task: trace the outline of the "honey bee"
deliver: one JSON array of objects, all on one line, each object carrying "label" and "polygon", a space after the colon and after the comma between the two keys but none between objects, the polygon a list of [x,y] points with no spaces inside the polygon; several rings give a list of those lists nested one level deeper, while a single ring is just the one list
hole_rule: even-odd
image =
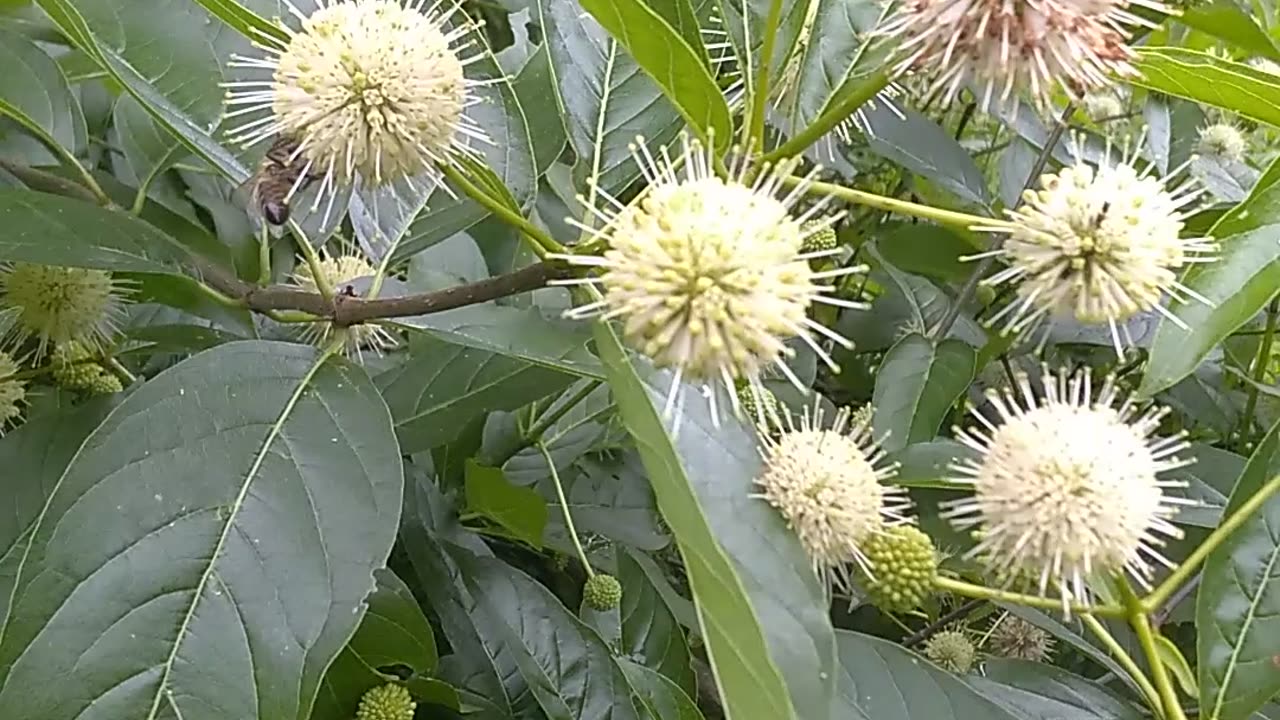
[{"label": "honey bee", "polygon": [[249,209],[251,214],[260,216],[272,226],[284,226],[290,218],[289,199],[302,191],[321,176],[307,172],[308,162],[298,151],[298,142],[290,137],[282,135],[274,140],[254,173],[244,185],[249,196]]}]

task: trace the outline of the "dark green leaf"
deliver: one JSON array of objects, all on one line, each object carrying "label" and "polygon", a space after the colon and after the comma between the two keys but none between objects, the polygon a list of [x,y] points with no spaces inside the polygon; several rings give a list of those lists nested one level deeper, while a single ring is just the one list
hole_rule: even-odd
[{"label": "dark green leaf", "polygon": [[969,203],[984,205],[989,201],[986,179],[964,148],[932,120],[908,108],[891,107],[886,103],[877,103],[875,109],[867,108],[865,114],[868,126],[868,143],[873,151],[932,181]]},{"label": "dark green leaf", "polygon": [[164,716],[307,718],[325,671],[360,622],[373,571],[384,564],[394,539],[402,492],[401,464],[387,409],[360,368],[335,358],[321,365],[316,350],[304,346],[254,341],[228,344],[189,359],[136,389],[81,446],[41,513],[19,571],[0,650],[7,673],[0,697],[6,715],[36,720]]},{"label": "dark green leaf", "polygon": [[41,139],[64,150],[70,157],[84,149],[87,142],[87,130],[82,110],[57,64],[35,44],[19,34],[0,28],[0,66],[7,69],[0,79],[0,114],[11,117]]},{"label": "dark green leaf", "polygon": [[617,554],[617,577],[623,589],[620,611],[621,625],[621,652],[632,660],[660,673],[689,695],[696,695],[696,682],[685,637],[674,617],[631,550],[620,550]]},{"label": "dark green leaf", "polygon": [[793,125],[799,129],[821,116],[822,111],[838,100],[840,90],[855,73],[860,63],[868,53],[863,33],[874,28],[882,13],[878,4],[869,0],[819,0],[809,40],[799,60],[799,72],[793,97],[794,107],[786,109],[794,115]]},{"label": "dark green leaf", "polygon": [[867,635],[841,630],[836,632],[840,664],[840,696],[837,702],[841,713],[832,716],[882,720],[1013,720],[1018,719],[981,695],[956,677],[897,644]]},{"label": "dark green leaf", "polygon": [[1280,184],[1263,187],[1261,183],[1250,197],[1222,218],[1211,232],[1221,245],[1216,262],[1195,265],[1183,278],[1183,283],[1209,300],[1212,306],[1196,301],[1172,305],[1171,312],[1189,328],[1184,330],[1168,318],[1161,319],[1152,345],[1150,359],[1139,389],[1140,394],[1150,396],[1171,386],[1194,371],[1210,350],[1261,310],[1280,286]]},{"label": "dark green leaf", "polygon": [[1135,64],[1141,74],[1131,81],[1136,85],[1224,109],[1263,123],[1280,126],[1280,84],[1273,75],[1246,65],[1215,57],[1203,52],[1170,47],[1147,47],[1138,49],[1138,59]]},{"label": "dark green leaf", "polygon": [[[555,400],[540,407],[529,425],[546,422],[552,414],[559,414],[558,419],[543,431],[541,443],[547,448],[558,471],[568,479],[572,465],[603,441],[608,431],[607,423],[614,417],[614,406],[608,387],[601,384],[567,410],[563,406],[588,384],[600,382],[585,379],[571,385]],[[528,446],[522,431],[512,417],[505,425],[501,434],[493,433],[487,426],[485,441],[485,457],[497,462],[506,458],[501,467],[510,481],[519,485],[533,485],[550,478],[550,472],[542,452],[535,447]],[[512,454],[514,447],[520,449]],[[565,488],[572,495],[574,491]]]},{"label": "dark green leaf", "polygon": [[513,537],[528,543],[536,548],[541,548],[543,534],[548,518],[548,509],[542,497],[535,490],[510,484],[505,478],[501,469],[483,466],[470,460],[466,463],[465,480],[465,491],[468,510],[491,520],[511,533]]},{"label": "dark green leaf", "polygon": [[985,677],[970,676],[965,679],[967,683],[1020,718],[1039,718],[1058,720],[1141,720],[1145,715],[1139,708],[1121,699],[1102,686],[1049,664],[995,658],[985,661]]},{"label": "dark green leaf", "polygon": [[889,456],[892,461],[899,463],[899,468],[894,480],[897,484],[914,487],[929,487],[940,488],[955,487],[946,479],[954,474],[948,469],[952,463],[961,459],[974,456],[974,451],[956,441],[948,439],[939,439],[931,441],[910,444],[901,450]]},{"label": "dark green leaf", "polygon": [[645,666],[624,659],[618,661],[630,685],[640,697],[651,720],[703,720],[702,714],[687,693],[665,676]]},{"label": "dark green leaf", "polygon": [[557,86],[569,142],[578,159],[577,172],[584,176],[598,175],[601,190],[615,194],[639,176],[639,169],[632,160],[628,146],[642,135],[648,143],[664,144],[674,137],[681,123],[679,113],[654,80],[642,72],[635,60],[590,17],[580,17],[581,9],[574,0],[540,0],[538,4],[539,18],[550,54],[552,75]]},{"label": "dark green leaf", "polygon": [[980,251],[973,243],[949,229],[929,224],[901,223],[889,231],[877,244],[877,248],[884,259],[903,271],[927,277],[938,282],[963,282],[973,270],[972,263],[963,262],[962,258]]},{"label": "dark green leaf", "polygon": [[174,271],[186,254],[185,249],[172,238],[130,215],[68,198],[25,190],[0,188],[0,226],[6,229],[0,237],[0,260],[123,271],[156,272]]},{"label": "dark green leaf", "polygon": [[911,334],[896,343],[886,355],[876,379],[875,392],[872,403],[874,409],[873,426],[877,438],[885,437],[881,446],[890,453],[915,443],[933,440],[952,406],[974,379],[976,356],[971,347],[957,340],[946,340],[939,344],[919,334]]},{"label": "dark green leaf", "polygon": [[[631,452],[612,460],[585,458],[574,466],[575,471],[565,488],[568,504],[580,532],[592,532],[632,547],[652,551],[660,550],[669,544],[670,539],[660,526],[658,513],[650,486],[637,457]],[[548,479],[540,484],[539,489],[552,505],[553,531],[561,532],[560,509]]]},{"label": "dark green leaf", "polygon": [[587,324],[549,319],[536,308],[520,309],[508,306],[476,305],[444,312],[403,319],[404,323],[450,343],[522,359],[532,364],[578,376],[603,377],[599,361],[585,349],[589,337]]},{"label": "dark green leaf", "polygon": [[412,453],[445,444],[455,437],[468,420],[491,411],[515,409],[567,386],[573,377],[557,371],[491,352],[464,347],[420,335],[411,341],[409,360],[377,377],[376,382],[391,408],[403,451]]},{"label": "dark green leaf", "polygon": [[131,96],[126,96],[117,100],[113,112],[113,125],[126,161],[132,173],[139,181],[139,187],[150,186],[160,174],[166,170],[185,153],[185,148],[168,132],[158,125],[136,99]]},{"label": "dark green leaf", "polygon": [[[1280,538],[1274,529],[1280,526],[1280,495],[1274,495],[1206,558],[1198,593],[1196,611],[1198,669],[1202,715],[1213,720],[1244,720],[1280,690],[1280,674],[1276,668],[1276,637],[1280,636],[1280,592]],[[1229,498],[1226,513],[1236,510],[1280,472],[1280,423],[1272,427],[1250,458]]]},{"label": "dark green leaf", "polygon": [[1273,60],[1280,60],[1280,53],[1275,44],[1252,16],[1247,12],[1234,0],[1215,0],[1217,1],[1187,8],[1176,18],[1179,22],[1225,41],[1253,54],[1268,57]]},{"label": "dark green leaf", "polygon": [[661,417],[671,373],[657,373],[630,359],[608,324],[596,324],[596,345],[607,370],[621,417],[636,440],[662,513],[678,540],[700,613],[708,652],[729,716],[780,718],[825,718],[834,684],[834,645],[825,596],[801,547],[780,516],[766,504],[749,496],[761,462],[752,435],[734,421],[714,428],[705,403],[696,398],[686,406],[678,438],[672,439]]}]

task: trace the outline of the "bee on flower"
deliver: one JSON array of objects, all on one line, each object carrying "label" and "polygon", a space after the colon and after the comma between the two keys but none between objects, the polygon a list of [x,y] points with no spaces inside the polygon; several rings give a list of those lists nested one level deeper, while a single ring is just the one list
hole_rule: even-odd
[{"label": "bee on flower", "polygon": [[1025,192],[1022,205],[1008,211],[1009,222],[974,228],[1008,235],[998,248],[969,259],[994,256],[1007,263],[1007,267],[982,281],[988,286],[1013,285],[1017,297],[990,318],[991,325],[1003,324],[1003,332],[1029,332],[1043,320],[1066,317],[1088,325],[1107,324],[1117,354],[1123,355],[1125,346],[1134,344],[1124,321],[1153,310],[1183,328],[1185,324],[1161,304],[1166,295],[1181,303],[1191,299],[1207,304],[1211,302],[1179,281],[1179,273],[1193,263],[1213,262],[1217,246],[1210,237],[1180,237],[1191,207],[1204,191],[1190,180],[1168,187],[1183,168],[1178,168],[1163,178],[1136,167],[1137,153],[1113,163],[1109,145],[1103,157],[1109,158],[1095,168],[1078,156],[1072,165],[1041,177],[1038,189]]},{"label": "bee on flower", "polygon": [[746,161],[740,155],[723,179],[713,171],[713,153],[684,135],[674,156],[665,148],[657,161],[641,141],[632,150],[649,187],[634,203],[625,206],[598,188],[606,206],[592,210],[602,226],[577,224],[609,247],[601,255],[569,254],[554,257],[598,272],[556,283],[592,287],[596,299],[567,312],[570,318],[600,317],[620,321],[623,342],[674,374],[664,411],[667,416],[683,404],[685,382],[700,387],[710,403],[713,420],[719,423],[719,403],[728,402],[739,415],[737,388],[740,382],[758,397],[763,394],[762,378],[767,369],[776,369],[802,392],[808,391],[785,362],[794,351],[786,341],[798,337],[832,369],[837,365],[818,338],[852,348],[851,342],[806,314],[814,302],[863,310],[867,305],[834,297],[830,279],[866,270],[864,265],[814,271],[808,260],[840,254],[841,248],[804,251],[806,239],[831,225],[838,217],[820,217],[824,204],[818,203],[796,217],[790,213],[813,175],[798,180],[788,192],[782,189],[796,161],[763,169],[748,180]]},{"label": "bee on flower", "polygon": [[473,90],[481,82],[467,78],[463,69],[483,56],[471,53],[473,29],[450,0],[427,7],[423,0],[317,0],[318,9],[308,16],[287,2],[299,28],[281,27],[286,38],[258,34],[259,57],[233,56],[230,66],[269,74],[269,78],[228,81],[227,117],[241,123],[230,129],[231,140],[248,147],[270,139],[288,139],[289,155],[276,161],[297,170],[290,175],[297,179],[282,201],[287,204],[305,182],[320,182],[311,210],[317,210],[323,198],[329,197],[324,216],[326,225],[339,189],[355,186],[378,187],[401,181],[413,188],[421,177],[432,186],[440,182],[440,167],[454,161],[458,153],[473,152],[469,140],[488,141],[484,132],[465,112],[479,100]]}]

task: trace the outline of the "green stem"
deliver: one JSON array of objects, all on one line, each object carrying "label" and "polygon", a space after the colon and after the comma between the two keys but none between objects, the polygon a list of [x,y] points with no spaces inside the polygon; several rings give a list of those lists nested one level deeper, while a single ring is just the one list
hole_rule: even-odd
[{"label": "green stem", "polygon": [[[772,0],[766,20],[757,76],[752,102],[752,107],[749,126],[747,148],[749,152],[763,142],[765,122],[765,110],[768,100],[770,79],[769,74],[783,4],[782,0]],[[751,22],[744,12],[744,23]]]},{"label": "green stem", "polygon": [[1186,720],[1185,716],[1172,681],[1157,648],[1155,634],[1143,602],[1134,592],[1127,580],[1121,578],[1118,584],[1124,596],[1129,615],[1129,621],[1152,670],[1152,676],[1163,710],[1164,720]]},{"label": "green stem", "polygon": [[1148,704],[1152,709],[1161,707],[1161,701],[1157,690],[1150,680],[1124,648],[1097,618],[1090,615],[1080,615],[1083,624],[1102,642],[1104,646],[1136,683],[1145,697]]},{"label": "green stem", "polygon": [[524,435],[524,441],[529,444],[539,442],[546,431],[583,400],[592,392],[601,385],[602,381],[594,380],[587,383],[559,407],[549,412],[532,425]]},{"label": "green stem", "polygon": [[319,294],[327,300],[333,300],[336,294],[335,289],[328,276],[324,273],[320,258],[300,225],[295,220],[290,220],[289,225],[297,245],[305,261],[309,268]]},{"label": "green stem", "polygon": [[[813,181],[807,186],[806,193],[829,195],[847,202],[863,205],[885,211],[929,220],[933,222],[963,230],[968,230],[975,226],[1008,225],[1006,221],[942,209],[828,183]],[[784,185],[795,185],[801,182],[801,178],[791,177],[784,179]]]},{"label": "green stem", "polygon": [[1156,612],[1182,584],[1187,582],[1207,556],[1261,508],[1280,488],[1280,475],[1276,475],[1241,505],[1215,529],[1211,533],[1176,569],[1147,596],[1140,602],[1146,612]]},{"label": "green stem", "polygon": [[[972,598],[984,599],[994,602],[1005,602],[1044,609],[1061,610],[1063,606],[1059,600],[994,589],[949,578],[939,577],[934,580],[935,587],[940,590]],[[1069,604],[1068,607],[1071,612],[1079,614],[1090,614],[1103,617],[1125,618],[1127,613],[1124,608],[1113,605],[1098,605],[1094,606],[1075,604]]]},{"label": "green stem", "polygon": [[453,165],[445,164],[441,169],[443,175],[464,191],[465,194],[507,223],[521,231],[531,243],[531,248],[541,260],[549,253],[565,253],[565,247],[521,215],[486,193],[474,184]]},{"label": "green stem", "polygon": [[576,530],[567,502],[559,475],[554,462],[546,446],[540,442],[536,444],[548,465],[550,472],[564,516],[567,529],[577,552],[579,559],[586,571],[589,578],[594,576],[594,571],[587,559]]},{"label": "green stem", "polygon": [[271,273],[270,232],[266,223],[262,223],[259,238],[259,266],[258,281],[259,285],[264,286],[269,285],[271,278]]},{"label": "green stem", "polygon": [[1254,383],[1248,387],[1245,407],[1241,417],[1239,449],[1245,450],[1253,429],[1253,417],[1259,397],[1259,389],[1264,382],[1269,362],[1280,312],[1280,294],[1271,300],[1266,312],[1266,325],[1254,360],[1253,375]]},{"label": "green stem", "polygon": [[782,145],[761,157],[763,161],[772,162],[796,155],[822,138],[887,86],[891,80],[887,69],[881,69],[871,74],[847,96]]}]

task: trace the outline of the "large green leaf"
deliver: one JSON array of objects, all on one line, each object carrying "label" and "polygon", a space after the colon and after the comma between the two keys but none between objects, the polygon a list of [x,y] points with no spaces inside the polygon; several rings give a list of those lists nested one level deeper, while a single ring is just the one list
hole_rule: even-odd
[{"label": "large green leaf", "polygon": [[688,694],[668,678],[645,666],[624,659],[619,662],[632,688],[640,698],[651,720],[703,720],[703,715]]},{"label": "large green leaf", "polygon": [[137,272],[173,272],[188,253],[177,241],[148,224],[131,215],[68,198],[21,189],[0,188],[0,226],[6,230],[0,237],[0,260]]},{"label": "large green leaf", "polygon": [[951,407],[966,390],[976,371],[976,354],[970,346],[957,340],[946,340],[938,344],[923,335],[911,334],[898,341],[887,353],[877,376],[872,404],[874,409],[873,424],[876,438],[884,438],[882,445],[888,452],[895,452],[911,444],[933,440]]},{"label": "large green leaf", "polygon": [[1139,389],[1140,394],[1150,396],[1171,386],[1191,373],[1215,346],[1260,311],[1280,287],[1280,183],[1264,186],[1260,183],[1251,196],[1222,218],[1211,231],[1222,247],[1216,262],[1194,265],[1183,279],[1183,283],[1212,302],[1212,307],[1197,301],[1173,304],[1170,311],[1188,327],[1184,330],[1168,318],[1162,319],[1157,329],[1146,371]]},{"label": "large green leaf", "polygon": [[1049,664],[996,658],[991,658],[984,663],[985,676],[966,676],[966,683],[1016,716],[1031,718],[1054,718],[1058,720],[1140,720],[1146,716],[1138,707],[1114,695],[1103,686]]},{"label": "large green leaf", "polygon": [[691,695],[696,694],[696,683],[685,638],[674,616],[630,550],[620,550],[617,554],[617,576],[624,590],[620,608],[622,652],[641,664],[660,673]]},{"label": "large green leaf", "polygon": [[550,54],[552,76],[558,89],[569,142],[578,159],[577,174],[583,177],[598,175],[601,190],[615,194],[639,176],[639,169],[631,157],[629,146],[641,135],[649,143],[664,144],[674,137],[681,124],[679,113],[654,80],[644,73],[634,59],[591,18],[581,16],[581,9],[574,0],[540,0],[538,4],[539,19]]},{"label": "large green leaf", "polygon": [[886,720],[1017,720],[1018,716],[1010,714],[999,705],[987,699],[956,677],[899,645],[879,638],[842,630],[836,632],[840,663],[840,696],[837,701],[840,712],[832,717]]},{"label": "large green leaf", "polygon": [[868,143],[872,150],[948,190],[967,203],[984,205],[989,201],[986,179],[969,154],[953,137],[931,120],[918,112],[905,108],[890,107],[887,103],[878,103],[875,108],[866,110],[865,115],[868,127]]},{"label": "large green leaf", "polygon": [[792,95],[793,108],[783,108],[794,115],[794,127],[801,128],[812,122],[837,98],[840,90],[854,74],[867,49],[864,33],[874,28],[882,13],[878,3],[868,0],[816,0],[818,4],[809,41],[798,59],[799,67],[795,89]]},{"label": "large green leaf", "polygon": [[1280,83],[1276,83],[1276,76],[1249,66],[1216,57],[1203,52],[1171,47],[1138,48],[1138,58],[1135,64],[1141,74],[1130,82],[1137,85],[1227,110],[1263,123],[1280,126]]},{"label": "large green leaf", "polygon": [[87,142],[87,129],[81,107],[56,63],[35,44],[20,34],[0,27],[0,66],[8,69],[0,79],[0,116],[8,115],[45,142],[62,149],[68,156],[74,156],[84,148]]},{"label": "large green leaf", "polygon": [[572,381],[572,376],[544,367],[495,353],[456,345],[420,334],[412,339],[408,360],[377,377],[376,384],[388,402],[403,451],[411,453],[445,444],[454,438],[468,420],[491,411],[514,409],[562,389]]},{"label": "large green leaf", "polygon": [[726,148],[732,137],[733,126],[728,107],[718,86],[700,57],[662,17],[641,0],[579,0],[580,4],[624,47],[651,78],[655,80],[685,119],[704,139],[711,133],[717,148]]},{"label": "large green leaf", "polygon": [[12,604],[0,641],[0,666],[8,669],[0,693],[0,715],[39,720],[181,717],[192,720],[234,717],[307,718],[326,669],[359,624],[374,570],[383,565],[394,540],[402,493],[401,465],[388,411],[361,369],[337,358],[320,365],[315,349],[278,342],[235,342],[195,356],[137,388],[86,441],[61,477],[35,523],[29,546],[19,563]]},{"label": "large green leaf", "polygon": [[506,531],[515,539],[523,541],[536,548],[541,548],[543,535],[548,519],[548,509],[541,496],[532,489],[511,484],[504,477],[500,469],[481,465],[469,459],[465,465],[464,485],[468,511],[490,520]]},{"label": "large green leaf", "polygon": [[[653,494],[640,462],[633,451],[612,459],[584,458],[573,466],[573,475],[563,477],[567,502],[579,531],[595,533],[631,547],[652,551],[660,550],[670,544],[670,538],[660,526],[660,519]],[[559,504],[548,479],[539,484],[539,489],[553,506],[551,516],[555,524],[549,530],[562,533]]]},{"label": "large green leaf", "polygon": [[656,372],[629,356],[609,325],[598,322],[594,336],[622,417],[636,441],[662,514],[678,540],[696,602],[709,656],[729,717],[826,718],[834,688],[834,642],[824,593],[799,543],[780,516],[762,501],[749,497],[761,463],[751,432],[732,420],[714,428],[708,409],[693,389],[676,438],[669,433],[661,414],[672,374]]},{"label": "large green leaf", "polygon": [[[1209,555],[1204,567],[1196,604],[1196,624],[1198,631],[1198,671],[1202,716],[1210,720],[1243,720],[1280,691],[1280,672],[1276,671],[1277,639],[1280,635],[1280,537],[1274,528],[1280,527],[1280,495],[1273,495],[1263,506]],[[1274,425],[1250,458],[1229,499],[1226,510],[1228,514],[1238,508],[1280,471],[1280,424]]]},{"label": "large green leaf", "polygon": [[1243,9],[1239,3],[1234,0],[1214,0],[1216,1],[1184,9],[1177,17],[1178,21],[1193,28],[1222,39],[1253,54],[1265,56],[1275,60],[1280,60],[1280,52],[1273,41],[1259,25],[1256,19]]}]

